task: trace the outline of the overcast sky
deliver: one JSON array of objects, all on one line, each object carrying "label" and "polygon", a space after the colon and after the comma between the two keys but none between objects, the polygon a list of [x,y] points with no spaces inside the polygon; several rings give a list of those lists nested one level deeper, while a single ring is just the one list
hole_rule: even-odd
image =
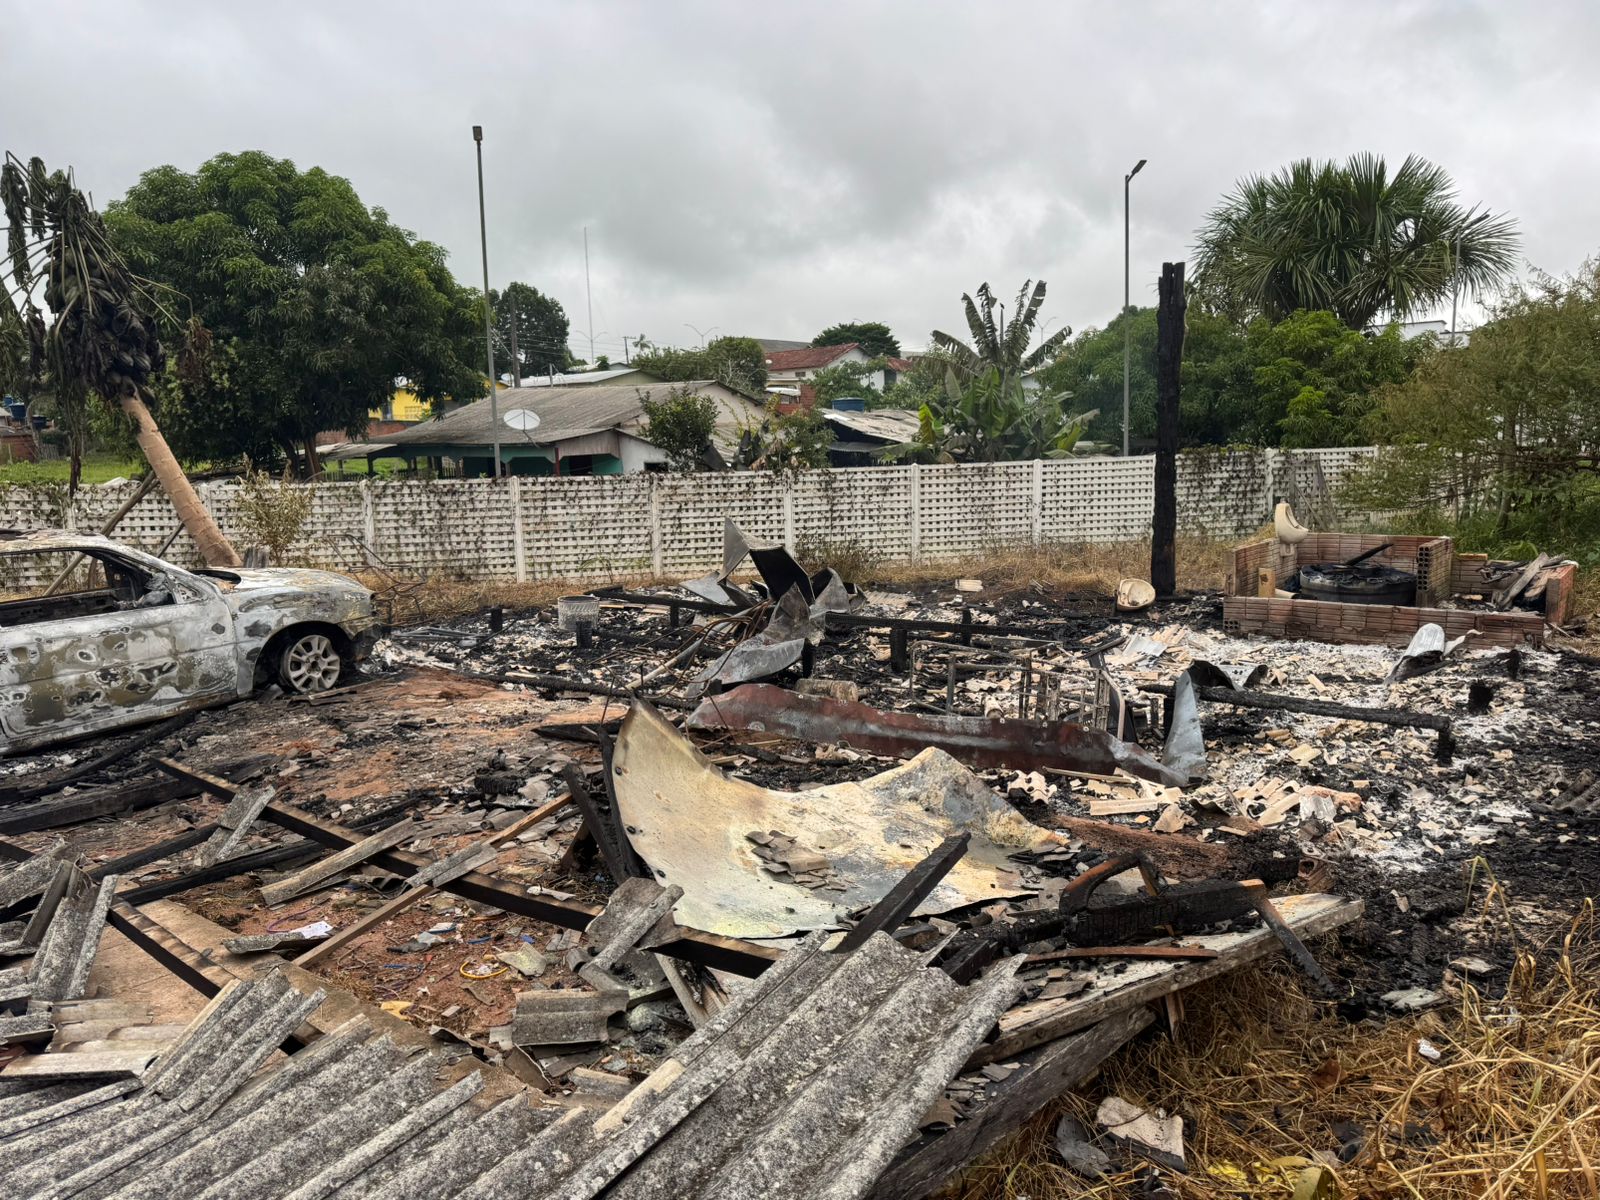
[{"label": "overcast sky", "polygon": [[589,226],[596,352],[620,356],[623,334],[694,345],[687,323],[722,333],[806,339],[836,320],[885,320],[909,349],[924,346],[930,328],[961,329],[959,296],[987,279],[1008,301],[1026,277],[1049,281],[1045,316],[1080,329],[1114,315],[1122,293],[1122,176],[1141,156],[1150,162],[1133,184],[1133,301],[1151,304],[1161,261],[1188,257],[1196,225],[1237,178],[1304,156],[1422,153],[1452,173],[1464,199],[1517,217],[1530,263],[1560,274],[1600,249],[1599,5],[1590,0],[1507,3],[935,3],[607,2],[502,4],[97,2],[0,0],[0,147],[72,167],[101,204],[120,195],[144,169],[168,162],[190,170],[216,152],[257,149],[350,178],[365,202],[445,248],[460,280],[481,284],[471,125],[484,125],[491,281],[525,280],[561,299],[571,318],[575,349],[587,351],[582,229]]}]

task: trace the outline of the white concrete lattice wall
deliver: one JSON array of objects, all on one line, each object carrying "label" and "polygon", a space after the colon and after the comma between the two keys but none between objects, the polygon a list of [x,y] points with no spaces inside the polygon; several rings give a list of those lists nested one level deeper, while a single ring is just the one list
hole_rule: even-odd
[{"label": "white concrete lattice wall", "polygon": [[[934,466],[891,466],[813,471],[787,475],[765,472],[484,480],[330,482],[316,485],[312,513],[291,559],[300,564],[352,570],[363,564],[363,542],[387,565],[407,572],[466,578],[602,578],[641,573],[683,578],[711,570],[720,560],[723,519],[732,516],[753,541],[869,549],[888,562],[952,558],[1016,544],[1108,542],[1148,538],[1153,505],[1154,458],[1149,456]],[[1178,459],[1179,530],[1225,537],[1247,534],[1269,518],[1276,498],[1326,503],[1355,465],[1377,453],[1372,447],[1298,451],[1249,450],[1187,452]],[[60,487],[0,486],[0,528],[97,530],[136,487],[132,482],[84,488],[69,506]],[[125,516],[113,537],[153,553],[178,529],[171,506],[157,490]],[[204,483],[199,492],[224,531],[242,545],[246,539],[236,511],[237,484]],[[193,544],[180,532],[165,556],[178,563],[197,563]]]}]

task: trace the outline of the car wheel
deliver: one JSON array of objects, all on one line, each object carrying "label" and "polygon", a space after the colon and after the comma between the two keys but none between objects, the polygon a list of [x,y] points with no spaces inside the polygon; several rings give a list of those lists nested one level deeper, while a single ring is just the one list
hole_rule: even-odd
[{"label": "car wheel", "polygon": [[307,631],[292,637],[284,646],[278,660],[278,680],[286,691],[301,694],[325,691],[337,686],[345,664],[331,638],[322,632]]}]

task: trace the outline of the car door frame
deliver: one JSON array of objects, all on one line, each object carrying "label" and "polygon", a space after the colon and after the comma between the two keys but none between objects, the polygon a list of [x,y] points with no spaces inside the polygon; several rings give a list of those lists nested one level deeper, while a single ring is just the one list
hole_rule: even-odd
[{"label": "car door frame", "polygon": [[240,695],[241,677],[235,616],[218,586],[158,559],[123,547],[70,543],[52,548],[136,571],[151,587],[164,586],[173,598],[168,604],[0,627],[0,730],[8,753],[154,720],[233,699]]}]

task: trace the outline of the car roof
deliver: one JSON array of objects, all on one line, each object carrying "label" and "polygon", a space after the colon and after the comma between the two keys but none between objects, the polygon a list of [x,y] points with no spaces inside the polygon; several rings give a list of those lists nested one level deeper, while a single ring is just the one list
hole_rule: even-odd
[{"label": "car roof", "polygon": [[132,548],[97,534],[84,534],[61,530],[40,530],[32,531],[0,530],[0,554],[8,554],[49,551],[66,551],[99,549],[128,552],[133,552]]}]

